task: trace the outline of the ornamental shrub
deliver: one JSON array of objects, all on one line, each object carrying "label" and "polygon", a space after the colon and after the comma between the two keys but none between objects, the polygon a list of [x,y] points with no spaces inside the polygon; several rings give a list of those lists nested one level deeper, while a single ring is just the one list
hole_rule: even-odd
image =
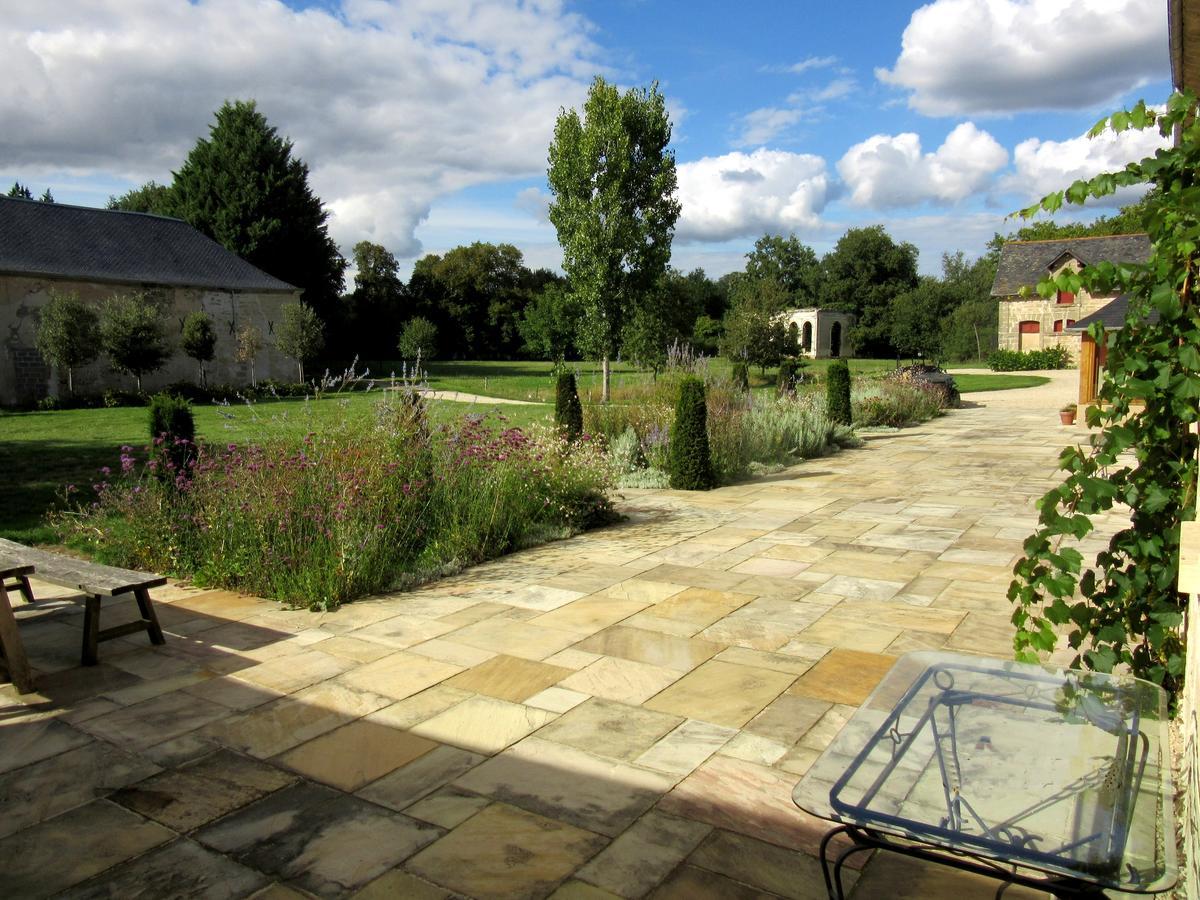
[{"label": "ornamental shrub", "polygon": [[670,485],[673,489],[694,490],[709,490],[715,485],[707,431],[707,416],[704,381],[699,378],[690,376],[683,379],[676,407],[675,420],[671,430],[667,462]]},{"label": "ornamental shrub", "polygon": [[1070,355],[1064,347],[1056,346],[1048,348],[1028,351],[996,350],[988,357],[987,364],[992,371],[1004,372],[1069,368],[1072,364]]},{"label": "ornamental shrub", "polygon": [[778,393],[782,395],[790,395],[795,393],[797,382],[797,371],[798,369],[796,361],[792,359],[785,359],[780,363],[778,375]]},{"label": "ornamental shrub", "polygon": [[851,382],[848,362],[842,358],[831,363],[826,373],[827,387],[827,416],[836,423],[847,425],[852,423],[851,400]]},{"label": "ornamental shrub", "polygon": [[742,361],[738,361],[733,364],[732,371],[732,379],[735,387],[743,391],[749,391],[748,366],[746,362]]},{"label": "ornamental shrub", "polygon": [[158,475],[164,478],[170,477],[186,468],[194,457],[195,439],[195,425],[191,405],[186,399],[163,391],[151,397],[149,408],[149,421],[151,442],[156,449]]},{"label": "ornamental shrub", "polygon": [[568,441],[576,441],[583,431],[583,414],[574,373],[565,372],[558,375],[556,387],[555,424]]}]

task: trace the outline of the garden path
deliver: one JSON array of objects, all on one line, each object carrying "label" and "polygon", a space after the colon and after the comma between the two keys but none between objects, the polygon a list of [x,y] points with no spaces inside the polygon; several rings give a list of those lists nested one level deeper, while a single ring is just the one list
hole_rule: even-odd
[{"label": "garden path", "polygon": [[[173,585],[155,593],[168,644],[156,649],[133,637],[107,643],[96,668],[79,669],[80,614],[68,600],[22,614],[22,629],[41,692],[20,699],[5,685],[0,694],[0,845],[7,894],[32,898],[70,889],[77,896],[122,896],[141,889],[172,896],[555,897],[819,897],[823,887],[814,852],[824,827],[792,806],[790,789],[901,652],[940,647],[1000,656],[1012,653],[1006,582],[1035,517],[1033,501],[1055,482],[1055,459],[1074,430],[1058,425],[1056,395],[1030,388],[1017,406],[976,394],[971,406],[914,429],[868,436],[865,447],[714,492],[628,491],[622,524],[497,560],[417,591],[360,601],[329,615],[287,610],[255,598]],[[991,897],[994,886],[889,854],[852,873],[856,898]]]}]

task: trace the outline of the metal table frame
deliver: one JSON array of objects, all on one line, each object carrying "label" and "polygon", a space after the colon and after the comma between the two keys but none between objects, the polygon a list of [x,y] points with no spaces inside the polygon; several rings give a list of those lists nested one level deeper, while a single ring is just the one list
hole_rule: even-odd
[{"label": "metal table frame", "polygon": [[[843,900],[842,869],[848,857],[877,848],[1002,880],[997,898],[1013,883],[1035,888],[1066,898],[1103,898],[1103,888],[1082,870],[1079,876],[1052,870],[1064,867],[1062,853],[1094,841],[1103,841],[1107,864],[1096,867],[1097,875],[1119,868],[1128,836],[1128,826],[1147,761],[1149,741],[1140,728],[1138,705],[1113,730],[1111,721],[1099,726],[1117,736],[1117,750],[1110,771],[1121,773],[1113,807],[1112,828],[1106,835],[1097,831],[1057,848],[1036,849],[1034,837],[1011,825],[989,826],[963,795],[958,757],[956,723],[959,708],[978,702],[1057,711],[1061,707],[1038,696],[1038,686],[1063,687],[1061,678],[1032,667],[998,672],[990,667],[957,662],[930,665],[912,684],[830,790],[830,803],[842,824],[824,836],[819,851],[827,893],[835,900]],[[932,730],[935,755],[940,772],[947,812],[938,826],[867,808],[926,725]],[[852,804],[839,796],[873,751],[890,739],[893,755],[858,801]],[[954,670],[999,676],[1028,684],[1024,694],[1006,694],[954,688]],[[910,730],[902,733],[897,725],[911,703],[931,680],[938,690]],[[831,840],[844,833],[854,843],[831,860],[828,853]],[[964,815],[980,829],[980,835],[961,831]],[[947,728],[939,725],[938,711],[946,709]],[[1019,855],[1020,863],[1001,863],[1012,855]],[[1020,868],[1044,872],[1040,875],[1021,873]]]}]

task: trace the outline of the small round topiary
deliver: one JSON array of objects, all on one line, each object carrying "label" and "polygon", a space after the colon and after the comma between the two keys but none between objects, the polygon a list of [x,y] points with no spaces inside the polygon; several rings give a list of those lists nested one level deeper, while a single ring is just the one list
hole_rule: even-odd
[{"label": "small round topiary", "polygon": [[848,362],[842,358],[831,363],[826,373],[827,385],[827,415],[833,422],[845,425],[851,425],[851,382]]},{"label": "small round topiary", "polygon": [[668,450],[667,467],[671,488],[685,490],[708,490],[715,486],[707,430],[707,417],[704,381],[694,376],[685,378],[681,383]]},{"label": "small round topiary", "polygon": [[583,431],[583,416],[574,374],[570,372],[560,373],[557,379],[556,388],[555,421],[557,427],[568,441],[575,441]]},{"label": "small round topiary", "polygon": [[778,394],[788,396],[795,393],[797,381],[797,366],[795,360],[789,359],[785,359],[780,362],[778,377]]},{"label": "small round topiary", "polygon": [[732,379],[736,388],[744,392],[749,390],[749,383],[748,366],[746,362],[742,361],[738,361],[733,364],[732,371]]}]

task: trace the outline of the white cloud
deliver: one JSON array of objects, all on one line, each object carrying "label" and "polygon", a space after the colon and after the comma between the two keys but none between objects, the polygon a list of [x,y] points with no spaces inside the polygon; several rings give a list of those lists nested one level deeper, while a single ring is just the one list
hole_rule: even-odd
[{"label": "white cloud", "polygon": [[551,195],[536,187],[528,187],[518,192],[514,201],[514,206],[530,214],[540,223],[549,223],[548,208],[550,203],[553,199]]},{"label": "white cloud", "polygon": [[[1163,138],[1155,128],[1143,131],[1131,130],[1118,134],[1107,131],[1093,140],[1084,135],[1062,141],[1046,141],[1030,138],[1017,145],[1014,151],[1015,173],[1004,180],[1002,188],[1030,200],[1037,199],[1051,192],[1066,189],[1074,180],[1090,178],[1102,172],[1122,169],[1128,163],[1152,156],[1156,150],[1170,145],[1170,138]],[[1133,201],[1144,192],[1144,188],[1120,189],[1097,205],[1122,205]]]},{"label": "white cloud", "polygon": [[1166,5],[1162,0],[937,0],[915,11],[903,35],[901,53],[892,69],[876,69],[879,80],[911,91],[909,106],[926,115],[974,115],[1044,109],[1073,109],[1104,104],[1150,81],[1169,77]]},{"label": "white cloud", "polygon": [[733,141],[735,146],[760,146],[771,140],[787,129],[800,122],[804,116],[804,111],[797,108],[766,107],[754,110],[741,119],[742,131]]},{"label": "white cloud", "polygon": [[821,57],[811,56],[793,64],[764,66],[762,71],[777,74],[801,74],[810,70],[831,67],[839,61],[837,56],[825,56]]},{"label": "white cloud", "polygon": [[851,193],[850,199],[855,205],[880,209],[910,206],[926,202],[953,203],[960,201],[986,188],[994,174],[1008,163],[1008,153],[991,135],[968,122],[956,127],[935,152],[923,153],[919,136],[913,132],[891,135],[876,135],[850,148],[836,165]]},{"label": "white cloud", "polygon": [[479,183],[540,175],[558,108],[579,104],[597,67],[588,24],[557,0],[345,0],[335,11],[292,9],[277,0],[200,0],[168,3],[161,0],[64,0],[48,4],[6,4],[0,28],[0,151],[7,168],[33,176],[53,171],[137,181],[169,178],[225,99],[251,98],[310,166],[312,185],[333,211],[330,230],[344,248],[363,237],[382,243],[401,257],[420,251],[413,231],[436,199]]},{"label": "white cloud", "polygon": [[750,153],[734,152],[716,157],[707,157],[678,165],[679,197],[683,209],[676,231],[678,241],[719,241],[760,235],[765,232],[783,232],[818,228],[820,224],[819,216],[830,197],[830,184],[824,159],[818,156],[762,149]]}]

